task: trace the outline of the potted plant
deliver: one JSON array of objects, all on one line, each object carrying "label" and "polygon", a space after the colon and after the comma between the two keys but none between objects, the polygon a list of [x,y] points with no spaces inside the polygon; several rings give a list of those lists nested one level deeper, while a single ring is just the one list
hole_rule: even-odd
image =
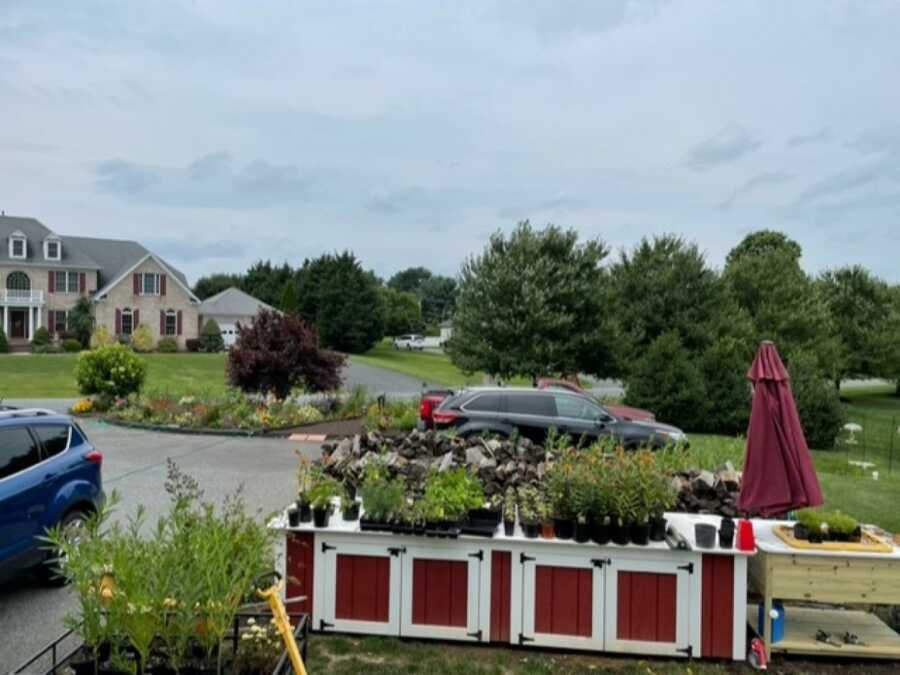
[{"label": "potted plant", "polygon": [[549,505],[544,497],[539,494],[536,504],[536,508],[540,522],[540,537],[546,539],[555,539],[554,521],[552,519]]},{"label": "potted plant", "polygon": [[288,516],[288,523],[290,527],[298,527],[300,523],[300,509],[296,507],[290,507],[287,512]]},{"label": "potted plant", "polygon": [[315,527],[322,528],[327,526],[330,518],[333,499],[340,494],[339,484],[332,478],[322,475],[313,486],[309,492],[310,503],[312,508],[313,522]]},{"label": "potted plant", "polygon": [[536,489],[531,486],[520,486],[518,490],[518,514],[523,533],[526,538],[533,539],[539,537],[541,530],[541,515],[539,507],[540,496]]},{"label": "potted plant", "polygon": [[555,537],[566,540],[574,538],[575,514],[572,499],[573,486],[576,469],[575,451],[565,449],[550,466],[544,477],[544,482],[548,504],[552,517]]},{"label": "potted plant", "polygon": [[610,541],[611,533],[611,519],[610,514],[612,510],[611,473],[608,461],[601,457],[595,458],[591,466],[591,479],[593,483],[593,489],[591,493],[590,518],[591,540],[597,544],[604,545]]},{"label": "potted plant", "polygon": [[506,491],[503,502],[503,512],[504,532],[505,536],[510,537],[514,536],[516,520],[516,491],[511,485]]},{"label": "potted plant", "polygon": [[479,480],[463,468],[433,473],[427,478],[421,505],[427,525],[426,530],[441,536],[456,536],[459,532],[459,524],[469,513],[473,509],[484,503],[483,491]]},{"label": "potted plant", "polygon": [[617,450],[610,467],[611,477],[611,514],[610,535],[613,542],[620,545],[627,545],[630,541],[630,522],[633,518],[635,496],[633,492],[633,486],[629,476],[630,470],[629,461],[622,450]]},{"label": "potted plant", "polygon": [[581,470],[576,472],[571,485],[571,499],[572,509],[575,515],[574,540],[579,543],[585,543],[590,540],[591,532],[591,526],[589,518],[592,509],[594,486],[592,473],[588,471]]},{"label": "potted plant", "polygon": [[322,471],[320,465],[314,463],[307,458],[301,457],[298,468],[298,496],[296,502],[300,522],[310,522],[312,518],[309,493],[313,485]]},{"label": "potted plant", "polygon": [[352,496],[345,490],[341,497],[341,505],[342,519],[345,521],[356,521],[359,517],[359,510],[360,504],[355,498],[355,494]]},{"label": "potted plant", "polygon": [[654,498],[653,507],[650,517],[650,541],[664,541],[666,536],[667,524],[665,513],[673,508],[677,502],[677,494],[672,484],[670,476],[658,467],[654,481]]}]

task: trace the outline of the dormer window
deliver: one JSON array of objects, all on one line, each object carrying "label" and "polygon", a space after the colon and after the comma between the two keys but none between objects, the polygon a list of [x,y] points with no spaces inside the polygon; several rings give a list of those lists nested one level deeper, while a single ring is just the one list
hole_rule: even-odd
[{"label": "dormer window", "polygon": [[24,234],[20,232],[15,232],[10,235],[9,242],[9,257],[13,259],[26,259],[26,244],[27,240]]},{"label": "dormer window", "polygon": [[59,239],[55,237],[48,237],[44,242],[44,249],[45,259],[58,261],[61,260],[61,243]]}]

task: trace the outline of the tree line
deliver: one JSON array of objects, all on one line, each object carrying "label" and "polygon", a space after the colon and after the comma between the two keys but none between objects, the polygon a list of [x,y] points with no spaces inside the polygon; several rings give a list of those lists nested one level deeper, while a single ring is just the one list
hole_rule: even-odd
[{"label": "tree line", "polygon": [[455,279],[435,274],[423,267],[412,267],[397,273],[385,282],[370,270],[366,270],[352,252],[346,251],[305,260],[297,269],[286,263],[279,265],[266,261],[258,261],[243,274],[219,273],[200,278],[192,290],[202,300],[231,287],[236,287],[271,306],[289,313],[297,313],[317,328],[323,347],[343,352],[361,353],[371,349],[382,337],[413,333],[437,334],[440,323],[451,316],[455,305],[457,283]]}]

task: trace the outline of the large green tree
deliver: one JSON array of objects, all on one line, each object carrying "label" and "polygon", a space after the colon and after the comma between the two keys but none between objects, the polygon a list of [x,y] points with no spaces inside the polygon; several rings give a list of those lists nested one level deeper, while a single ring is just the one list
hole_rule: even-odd
[{"label": "large green tree", "polygon": [[602,264],[608,253],[607,247],[598,238],[579,243],[577,232],[550,225],[538,231],[525,220],[507,237],[500,233],[492,235],[484,251],[466,261],[462,267],[454,321],[454,333],[448,347],[453,362],[467,372],[481,370],[506,379],[518,375],[536,377],[541,375],[584,372],[602,376],[616,375],[612,350],[615,340],[609,309],[608,275]]},{"label": "large green tree", "polygon": [[835,338],[831,317],[819,287],[800,266],[800,248],[797,243],[778,233],[764,231],[749,234],[729,255],[724,271],[724,278],[742,310],[748,315],[752,323],[754,343],[767,339],[772,340],[786,359],[801,351],[814,356],[822,375],[834,379],[839,374],[840,348]]},{"label": "large green tree", "polygon": [[285,285],[282,291],[280,303],[280,308],[283,312],[292,314],[298,312],[299,302],[297,292],[297,285],[295,280],[291,278]]},{"label": "large green tree", "polygon": [[421,284],[432,277],[432,273],[426,268],[419,266],[417,267],[411,267],[396,273],[388,280],[387,286],[398,291],[418,294]]},{"label": "large green tree", "polygon": [[202,277],[196,282],[193,291],[201,301],[231,287],[243,288],[243,275],[238,274],[218,273]]},{"label": "large green tree", "polygon": [[381,288],[384,311],[384,331],[386,335],[395,337],[401,334],[419,332],[422,328],[422,316],[418,297],[414,293],[398,291],[389,287]]},{"label": "large green tree", "polygon": [[327,254],[314,259],[306,259],[297,274],[300,315],[317,327],[323,346],[343,352],[359,353],[369,350],[384,334],[382,296],[379,283],[372,272],[364,270],[351,251],[336,254]]},{"label": "large green tree", "polygon": [[455,306],[458,287],[455,279],[446,276],[432,275],[420,284],[418,294],[421,300],[422,319],[427,323],[434,324],[451,317]]},{"label": "large green tree", "polygon": [[294,270],[286,263],[279,265],[274,265],[269,261],[259,261],[249,268],[242,281],[241,287],[243,291],[273,307],[279,307],[285,284],[294,278]]}]

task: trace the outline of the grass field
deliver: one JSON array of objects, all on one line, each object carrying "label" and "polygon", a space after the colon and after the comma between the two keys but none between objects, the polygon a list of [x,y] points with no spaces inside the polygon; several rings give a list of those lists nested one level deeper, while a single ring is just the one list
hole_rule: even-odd
[{"label": "grass field", "polygon": [[363,355],[353,355],[353,362],[395,371],[415,378],[420,381],[454,387],[470,384],[482,384],[484,376],[482,372],[467,376],[451,363],[449,357],[442,352],[430,351],[411,351],[394,349],[390,340],[384,340]]},{"label": "grass field", "polygon": [[[74,398],[79,395],[74,378],[74,371],[77,354],[54,354],[50,355],[0,355],[0,398]],[[182,353],[178,354],[145,354],[140,356],[148,363],[148,376],[146,386],[155,389],[166,389],[174,392],[207,389],[215,391],[225,391],[225,354]]]}]

